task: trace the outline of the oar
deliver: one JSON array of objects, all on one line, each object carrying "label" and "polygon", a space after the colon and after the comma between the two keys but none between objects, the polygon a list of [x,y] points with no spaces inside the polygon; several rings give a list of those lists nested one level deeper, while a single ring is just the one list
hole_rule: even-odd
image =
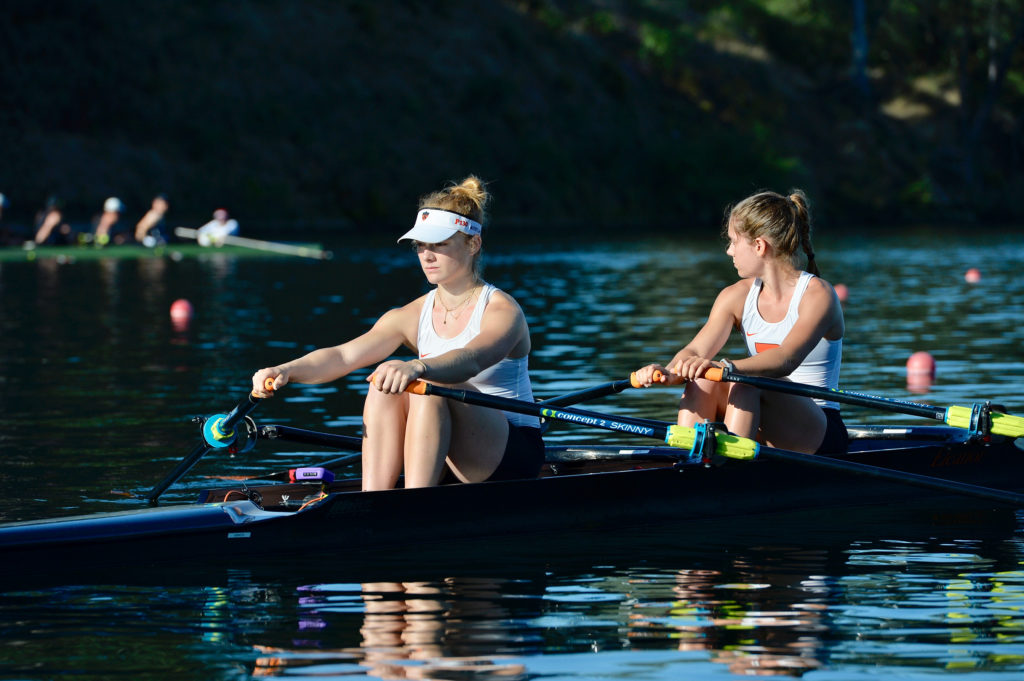
[{"label": "oar", "polygon": [[268,439],[280,439],[292,442],[330,447],[346,450],[360,450],[362,446],[362,437],[319,432],[281,425],[266,425],[259,427],[258,432],[259,436]]},{"label": "oar", "polygon": [[[228,447],[238,439],[234,428],[262,400],[250,393],[227,414],[218,414],[210,417],[204,422],[202,430],[203,438],[191,452],[159,483],[144,497],[154,506],[160,495],[169,487],[186,473],[204,456],[213,449]],[[268,379],[267,389],[272,389],[273,379]]]},{"label": "oar", "polygon": [[[671,446],[681,449],[701,449],[706,435],[706,429],[686,427],[659,421],[609,415],[596,412],[570,408],[555,409],[540,403],[528,402],[470,391],[447,388],[416,380],[406,390],[411,393],[444,397],[469,404],[590,426],[602,429],[661,439]],[[729,434],[714,433],[714,454],[740,460],[752,460],[758,456],[913,485],[929,489],[952,492],[1024,507],[1024,494],[1016,493],[853,462],[768,447],[749,439]]]},{"label": "oar", "polygon": [[630,378],[605,383],[589,388],[583,389],[545,400],[541,400],[540,403],[549,406],[566,406],[583,402],[621,392],[629,388],[637,388],[641,387],[636,378],[636,374],[632,373]]},{"label": "oar", "polygon": [[[225,244],[239,246],[259,250],[322,260],[332,259],[333,254],[329,251],[314,247],[259,240],[229,235],[217,237],[217,241]],[[181,238],[194,239],[199,239],[198,230],[184,227],[178,227],[174,229],[175,235]]]},{"label": "oar", "polygon": [[[934,419],[956,428],[970,429],[972,420],[972,408],[960,406],[941,407],[841,390],[825,388],[776,379],[744,375],[717,368],[707,370],[704,377],[709,380],[742,383],[763,389],[809,397],[834,401]],[[993,411],[991,415],[991,433],[1015,438],[1024,436],[1024,418]]]}]

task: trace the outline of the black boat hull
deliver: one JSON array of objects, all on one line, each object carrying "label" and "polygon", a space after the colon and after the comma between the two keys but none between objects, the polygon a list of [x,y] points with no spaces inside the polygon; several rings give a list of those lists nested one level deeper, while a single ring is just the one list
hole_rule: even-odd
[{"label": "black boat hull", "polygon": [[[326,497],[297,510],[300,505],[320,494],[319,486],[306,484],[252,484],[204,491],[201,503],[0,525],[1,572],[8,577],[42,570],[72,574],[87,566],[203,563],[282,554],[312,556],[321,553],[355,561],[366,553],[397,546],[406,550],[450,540],[505,538],[514,535],[608,529],[646,523],[736,520],[738,526],[762,515],[806,510],[828,523],[859,508],[892,509],[895,516],[902,502],[942,511],[996,508],[998,503],[787,462],[764,461],[672,465],[681,452],[667,448],[549,447],[549,465],[541,479],[360,492],[358,480],[332,482]],[[908,429],[903,438],[887,439],[882,429],[872,430],[868,439],[856,440],[849,461],[1016,492],[1024,487],[1024,454],[1012,441],[964,442],[957,431],[939,427]]]}]

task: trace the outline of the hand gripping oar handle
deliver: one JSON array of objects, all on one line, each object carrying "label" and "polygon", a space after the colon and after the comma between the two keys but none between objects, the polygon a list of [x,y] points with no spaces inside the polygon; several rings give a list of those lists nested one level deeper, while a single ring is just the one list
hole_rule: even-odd
[{"label": "hand gripping oar handle", "polygon": [[[569,422],[617,432],[621,432],[664,440],[670,446],[682,449],[693,449],[698,445],[699,429],[675,425],[666,422],[610,415],[572,408],[554,409],[541,403],[533,403],[464,390],[452,389],[416,380],[405,389],[410,393],[442,397],[474,405]],[[1011,492],[878,467],[845,460],[800,453],[763,446],[752,440],[725,433],[714,433],[714,453],[724,457],[742,460],[751,460],[759,456],[903,483],[926,488],[958,493],[1024,507],[1024,495]]]},{"label": "hand gripping oar handle", "polygon": [[[209,417],[204,424],[203,433],[205,441],[210,447],[219,448],[230,446],[236,439],[235,427],[262,399],[251,393],[237,405],[227,414],[223,415],[219,414]],[[273,385],[275,379],[267,377],[264,382],[264,388],[270,392],[274,391]]]},{"label": "hand gripping oar handle", "polygon": [[[724,381],[748,384],[763,389],[867,407],[929,418],[943,422],[953,427],[971,429],[973,409],[969,407],[953,406],[947,408],[901,400],[880,397],[854,392],[825,388],[776,379],[739,374],[720,368],[711,368],[705,372],[704,378],[718,382]],[[991,433],[1015,438],[1024,436],[1024,418],[992,411],[991,416]]]},{"label": "hand gripping oar handle", "polygon": [[[203,440],[159,483],[144,497],[154,506],[164,491],[184,475],[206,454],[213,449],[227,447],[235,441],[236,435],[234,427],[262,400],[250,393],[226,415],[215,415],[207,419],[202,426]],[[274,379],[267,378],[263,386],[272,392]]]}]

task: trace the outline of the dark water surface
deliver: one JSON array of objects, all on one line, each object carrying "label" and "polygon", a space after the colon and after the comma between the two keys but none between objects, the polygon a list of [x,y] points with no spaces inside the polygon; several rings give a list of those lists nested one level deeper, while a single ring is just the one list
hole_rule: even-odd
[{"label": "dark water surface", "polygon": [[[0,678],[244,679],[259,676],[471,679],[716,679],[757,674],[804,676],[810,679],[929,678],[953,673],[972,680],[1024,678],[1024,539],[1021,518],[1012,512],[960,513],[955,505],[945,509],[907,509],[895,523],[890,512],[819,518],[813,513],[670,528],[656,519],[632,531],[567,537],[556,528],[527,542],[422,547],[352,564],[345,550],[327,558],[283,555],[212,570],[145,571],[124,584],[91,577],[53,588],[0,591]],[[222,258],[0,264],[0,521],[135,508],[140,503],[118,492],[150,489],[189,451],[198,437],[190,416],[226,411],[245,394],[252,370],[363,331],[380,314],[425,289],[413,255],[382,240],[337,246],[333,262]],[[910,234],[834,237],[817,245],[825,278],[850,287],[842,388],[948,406],[989,399],[1024,414],[1024,236],[1019,229],[941,235],[924,229]],[[486,279],[517,296],[530,321],[535,344],[530,369],[538,396],[548,397],[621,377],[650,360],[666,361],[701,325],[718,290],[735,278],[720,242],[654,238],[584,243],[490,243]],[[365,371],[328,386],[292,387],[254,412],[255,419],[358,435]],[[324,458],[322,453],[263,443],[244,455],[211,454],[164,496],[167,503],[190,501],[211,476],[261,473]],[[666,388],[624,393],[587,406],[607,412],[672,419],[675,390]],[[925,394],[907,391],[905,361],[921,349],[938,360],[938,379]],[[581,427],[556,425],[548,441],[632,441]],[[922,423],[918,418],[844,407],[848,423]],[[197,313],[188,328],[175,329],[167,312],[178,298],[190,299]],[[964,283],[969,266],[982,270],[979,284]],[[727,355],[742,354],[735,338]]]}]

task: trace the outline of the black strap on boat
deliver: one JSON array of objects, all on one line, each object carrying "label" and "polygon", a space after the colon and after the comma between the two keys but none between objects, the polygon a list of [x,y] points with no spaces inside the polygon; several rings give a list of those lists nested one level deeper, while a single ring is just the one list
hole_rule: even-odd
[{"label": "black strap on boat", "polygon": [[706,421],[694,425],[694,443],[689,452],[680,458],[675,467],[680,470],[688,465],[700,463],[709,464],[716,452],[716,430],[721,424]]},{"label": "black strap on boat", "polygon": [[992,422],[991,414],[992,406],[990,400],[983,403],[976,403],[973,405],[968,432],[968,440],[987,440],[990,438]]}]

